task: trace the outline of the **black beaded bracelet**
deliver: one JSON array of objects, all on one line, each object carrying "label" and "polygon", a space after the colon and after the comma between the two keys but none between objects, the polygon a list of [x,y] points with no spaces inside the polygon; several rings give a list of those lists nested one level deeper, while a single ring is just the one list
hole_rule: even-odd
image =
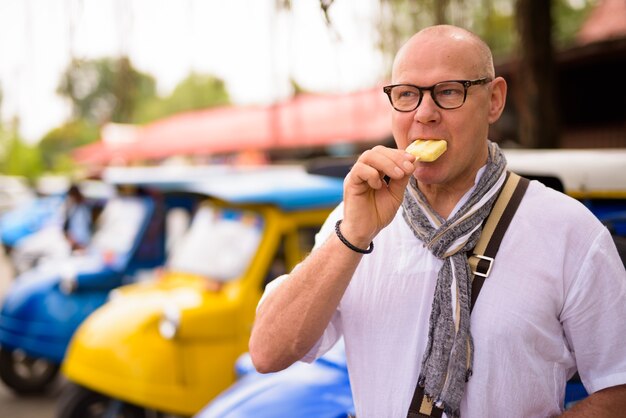
[{"label": "black beaded bracelet", "polygon": [[357,247],[352,244],[345,238],[341,232],[340,227],[342,220],[338,220],[335,226],[335,231],[340,241],[344,244],[350,249],[358,253],[364,254],[368,254],[372,252],[374,248],[374,244],[372,241],[367,249],[362,249]]}]

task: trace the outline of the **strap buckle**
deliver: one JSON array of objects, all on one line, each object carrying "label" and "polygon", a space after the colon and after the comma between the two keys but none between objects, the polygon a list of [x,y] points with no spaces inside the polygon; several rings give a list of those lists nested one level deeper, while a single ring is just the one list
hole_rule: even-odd
[{"label": "strap buckle", "polygon": [[[494,262],[494,258],[482,255],[477,254],[473,254],[472,257],[475,257],[479,259],[474,270],[472,270],[472,273],[477,276],[480,276],[486,278],[488,277],[491,271]],[[486,272],[482,272],[478,271],[481,264],[484,265],[484,263],[481,263],[481,260],[485,260],[489,263]]]}]

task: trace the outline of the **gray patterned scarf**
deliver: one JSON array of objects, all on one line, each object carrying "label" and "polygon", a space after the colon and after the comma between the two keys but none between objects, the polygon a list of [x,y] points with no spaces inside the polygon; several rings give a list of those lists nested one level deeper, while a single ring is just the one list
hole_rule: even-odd
[{"label": "gray patterned scarf", "polygon": [[[506,161],[497,144],[488,141],[489,158],[484,172],[466,203],[450,219],[445,220],[434,211],[418,188],[415,178],[411,179],[405,194],[403,204],[403,217],[418,239],[423,242],[434,256],[444,261],[438,275],[429,323],[428,342],[422,361],[418,384],[424,387],[424,393],[450,417],[460,417],[460,404],[464,391],[466,382],[472,374],[473,346],[470,330],[471,272],[466,252],[474,248],[480,236],[483,222],[489,214],[506,177],[505,167]],[[456,309],[452,304],[452,292],[456,293]]]}]

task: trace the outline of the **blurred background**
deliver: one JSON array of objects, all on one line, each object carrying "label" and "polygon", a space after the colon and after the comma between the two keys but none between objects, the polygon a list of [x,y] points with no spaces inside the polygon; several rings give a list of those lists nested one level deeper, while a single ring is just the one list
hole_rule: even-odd
[{"label": "blurred background", "polygon": [[[94,173],[103,165],[156,164],[173,161],[190,163],[232,160],[270,161],[282,158],[305,158],[321,154],[358,152],[360,143],[389,141],[389,131],[380,125],[360,126],[388,107],[380,87],[388,78],[393,53],[413,32],[433,23],[451,23],[471,29],[486,39],[494,51],[498,73],[506,77],[511,85],[506,114],[494,128],[492,139],[513,145],[534,148],[626,146],[626,85],[619,80],[626,68],[626,3],[622,0],[554,0],[542,2],[523,0],[428,0],[300,1],[278,0],[187,1],[149,0],[0,0],[0,172],[25,177],[31,182],[45,174]],[[228,109],[226,117],[250,120],[249,129],[265,132],[254,137],[248,132],[234,133],[235,121],[217,126],[215,109]],[[339,107],[309,121],[331,104]],[[599,80],[614,80],[608,88],[598,87]],[[328,133],[328,126],[342,124],[343,129]]]},{"label": "blurred background", "polygon": [[[493,50],[497,73],[509,82],[507,106],[502,118],[491,128],[490,138],[508,149],[604,149],[613,151],[611,167],[623,167],[626,129],[626,0],[227,0],[0,0],[0,232],[4,233],[0,253],[0,296],[4,296],[21,267],[4,256],[11,248],[5,236],[18,221],[14,210],[31,201],[30,220],[18,220],[32,231],[41,229],[45,217],[61,232],[68,188],[79,181],[91,210],[98,213],[112,195],[110,180],[105,188],[98,180],[110,169],[157,168],[143,176],[170,175],[172,167],[308,165],[329,157],[347,161],[377,143],[393,146],[389,122],[391,108],[381,87],[388,82],[394,53],[409,36],[425,26],[444,22],[468,28],[484,38]],[[16,397],[0,384],[1,416],[52,418],[59,388],[55,387],[38,397]],[[624,181],[613,175],[621,194],[606,195],[607,177],[601,179],[602,198],[619,198],[622,211]]]}]

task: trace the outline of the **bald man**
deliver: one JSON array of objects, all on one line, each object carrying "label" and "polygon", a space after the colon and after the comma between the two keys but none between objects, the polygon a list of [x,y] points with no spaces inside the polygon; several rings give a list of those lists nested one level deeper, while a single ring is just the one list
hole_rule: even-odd
[{"label": "bald man", "polygon": [[[495,76],[491,51],[481,39],[462,28],[444,25],[426,28],[411,37],[399,51],[393,65],[392,84],[384,88],[393,109],[391,124],[397,149],[377,146],[361,154],[344,181],[344,199],[318,233],[315,249],[294,271],[269,284],[258,308],[249,348],[255,366],[261,373],[282,370],[298,360],[314,361],[343,337],[357,416],[363,418],[434,416],[491,417],[618,416],[626,410],[626,273],[607,229],[578,201],[531,181],[507,231],[490,274],[471,310],[471,272],[466,254],[476,246],[482,227],[507,177],[506,161],[498,146],[488,139],[488,130],[504,110],[507,86],[503,78]],[[447,151],[435,162],[420,162],[404,149],[417,138],[446,141]],[[566,380],[577,371],[591,396],[564,413],[563,402]]]}]

